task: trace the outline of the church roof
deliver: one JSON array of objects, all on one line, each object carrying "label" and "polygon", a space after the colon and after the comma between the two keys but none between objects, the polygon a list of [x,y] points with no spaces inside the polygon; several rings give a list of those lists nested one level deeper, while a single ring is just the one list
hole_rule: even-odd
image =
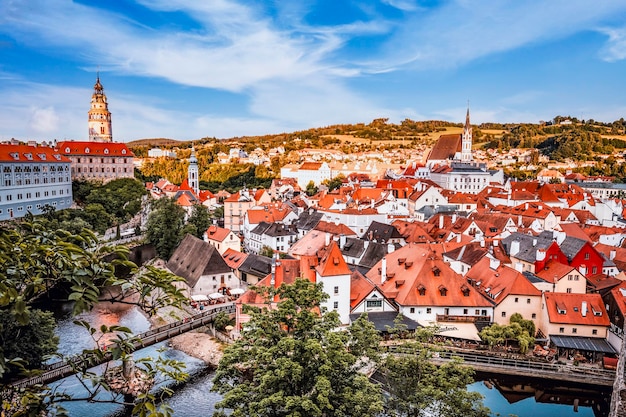
[{"label": "church roof", "polygon": [[437,160],[450,160],[454,159],[456,152],[461,152],[462,138],[461,134],[447,134],[445,135],[441,135],[433,148],[430,153],[427,159],[428,161]]},{"label": "church roof", "polygon": [[0,162],[47,162],[51,163],[66,162],[66,163],[71,161],[64,156],[60,154],[58,150],[43,146],[18,145],[6,144],[0,144]]}]

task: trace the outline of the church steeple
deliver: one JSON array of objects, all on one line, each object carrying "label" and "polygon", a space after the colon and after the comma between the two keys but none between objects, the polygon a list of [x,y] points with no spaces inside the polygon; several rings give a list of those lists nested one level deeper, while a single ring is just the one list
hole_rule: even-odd
[{"label": "church steeple", "polygon": [[92,96],[90,109],[88,113],[89,141],[102,142],[112,142],[112,131],[111,114],[108,108],[107,98],[100,80],[98,72],[93,95]]},{"label": "church steeple", "polygon": [[468,162],[472,161],[472,128],[470,122],[470,117],[469,102],[468,105],[466,119],[462,136],[461,162]]},{"label": "church steeple", "polygon": [[191,154],[189,159],[188,176],[188,182],[189,186],[197,197],[199,194],[199,184],[198,165],[198,161],[195,154],[195,149],[192,144]]}]

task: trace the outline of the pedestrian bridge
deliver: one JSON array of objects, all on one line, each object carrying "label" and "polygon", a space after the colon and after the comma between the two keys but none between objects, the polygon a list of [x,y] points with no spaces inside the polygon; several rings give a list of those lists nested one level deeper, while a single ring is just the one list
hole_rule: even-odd
[{"label": "pedestrian bridge", "polygon": [[[134,336],[131,340],[134,351],[153,345],[179,335],[213,323],[219,313],[235,314],[234,303],[206,307],[201,313],[169,324],[154,328],[148,331]],[[46,366],[41,374],[11,383],[12,387],[21,388],[41,384],[47,384],[77,373],[81,369],[87,369],[113,360],[110,350],[103,354],[91,353],[74,357],[70,360],[55,362]]]}]

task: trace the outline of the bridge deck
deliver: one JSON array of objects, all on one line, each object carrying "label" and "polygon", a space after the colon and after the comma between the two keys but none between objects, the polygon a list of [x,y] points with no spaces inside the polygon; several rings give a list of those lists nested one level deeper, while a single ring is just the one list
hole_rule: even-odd
[{"label": "bridge deck", "polygon": [[[213,322],[216,316],[222,312],[229,314],[235,314],[235,304],[221,304],[223,305],[210,306],[202,312],[194,316],[165,325],[154,328],[146,332],[136,335],[136,339],[133,343],[133,351],[138,350],[169,339],[173,337],[207,325]],[[101,357],[95,354],[85,355],[72,359],[72,364],[68,361],[61,361],[53,363],[47,366],[45,371],[39,375],[17,381],[11,385],[17,388],[21,388],[38,384],[46,384],[66,377],[72,375],[77,372],[77,369],[88,367],[93,367],[105,363],[113,359],[111,352],[107,352]]]}]

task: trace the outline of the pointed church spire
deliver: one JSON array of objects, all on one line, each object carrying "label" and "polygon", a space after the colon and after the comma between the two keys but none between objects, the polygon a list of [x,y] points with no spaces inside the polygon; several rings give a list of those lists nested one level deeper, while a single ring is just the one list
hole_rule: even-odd
[{"label": "pointed church spire", "polygon": [[196,196],[199,196],[199,178],[198,161],[195,154],[195,149],[192,143],[191,155],[189,159],[188,176],[188,183],[190,188],[192,189]]},{"label": "pointed church spire", "polygon": [[471,162],[473,158],[472,157],[472,128],[470,122],[470,118],[469,99],[468,104],[465,123],[462,136],[461,162]]},{"label": "pointed church spire", "polygon": [[94,93],[92,94],[91,105],[88,115],[89,141],[104,142],[112,142],[112,131],[111,114],[108,108],[107,98],[104,92],[99,76],[99,72],[98,70],[96,82],[94,86]]}]

